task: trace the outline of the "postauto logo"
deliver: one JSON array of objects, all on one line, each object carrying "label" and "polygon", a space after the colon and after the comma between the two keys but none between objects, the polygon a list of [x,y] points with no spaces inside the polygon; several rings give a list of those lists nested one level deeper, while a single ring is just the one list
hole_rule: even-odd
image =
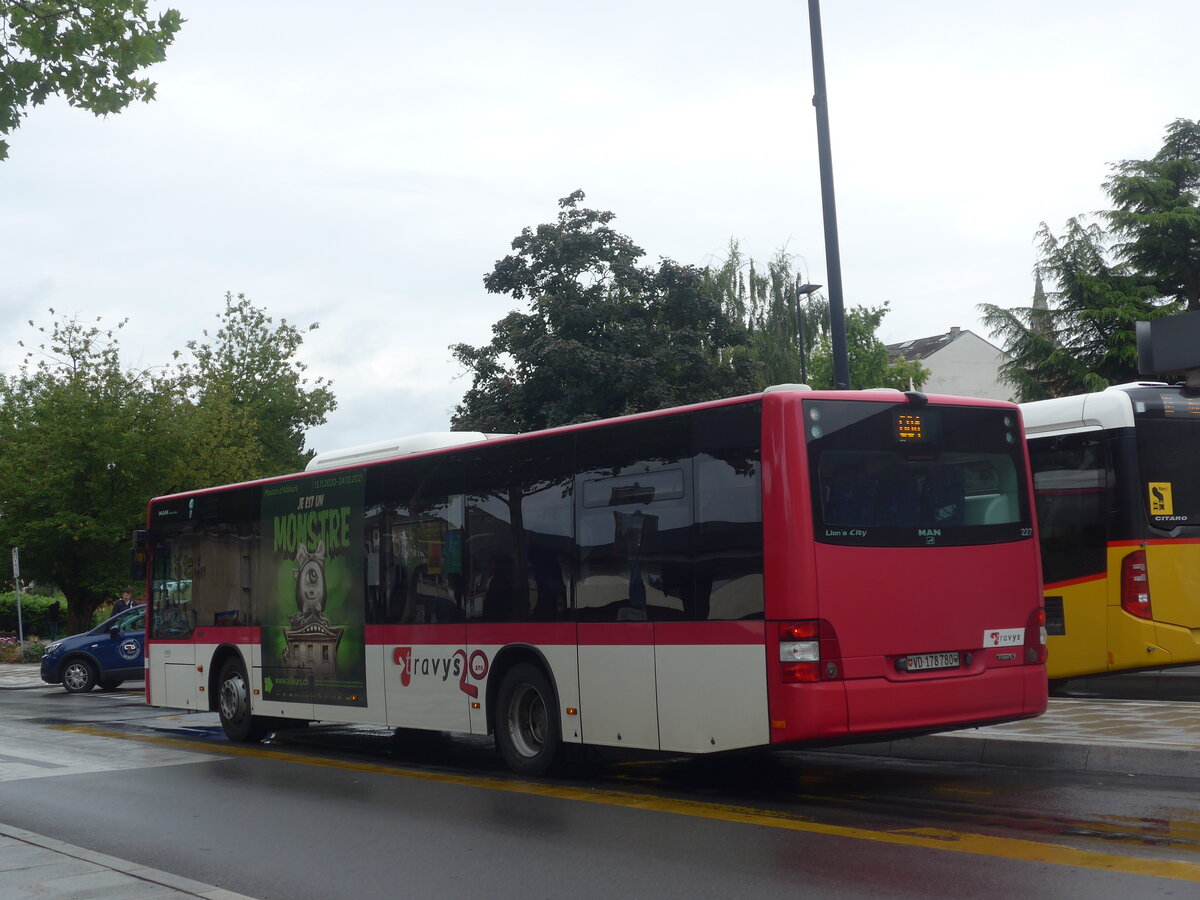
[{"label": "postauto logo", "polygon": [[460,690],[472,698],[478,698],[478,685],[471,682],[482,681],[486,676],[490,666],[487,655],[481,650],[475,650],[470,653],[460,647],[447,656],[415,655],[412,647],[397,647],[393,652],[393,663],[401,668],[401,684],[408,688],[415,679],[422,681],[432,679],[444,682],[453,677],[458,681]]}]

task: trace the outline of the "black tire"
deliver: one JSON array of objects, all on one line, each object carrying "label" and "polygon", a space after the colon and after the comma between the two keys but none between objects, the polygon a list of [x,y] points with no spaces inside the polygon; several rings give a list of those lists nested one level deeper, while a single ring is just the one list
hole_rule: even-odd
[{"label": "black tire", "polygon": [[509,767],[520,776],[540,777],[554,770],[560,761],[562,747],[556,694],[550,681],[541,669],[528,663],[520,663],[507,672],[499,688],[494,728],[496,746]]},{"label": "black tire", "polygon": [[223,664],[219,678],[217,694],[218,710],[222,728],[229,740],[240,743],[257,743],[268,732],[270,724],[266,718],[253,716],[251,712],[249,686],[244,664],[237,658],[230,658]]},{"label": "black tire", "polygon": [[83,693],[90,692],[95,686],[97,682],[96,666],[87,659],[82,657],[76,657],[68,660],[62,670],[62,683],[65,690],[70,693]]},{"label": "black tire", "polygon": [[101,691],[108,692],[114,691],[124,683],[122,679],[106,679],[98,681],[98,686]]}]

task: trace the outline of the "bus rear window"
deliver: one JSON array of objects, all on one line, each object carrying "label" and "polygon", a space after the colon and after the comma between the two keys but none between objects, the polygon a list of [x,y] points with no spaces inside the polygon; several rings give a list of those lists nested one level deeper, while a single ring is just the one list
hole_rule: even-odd
[{"label": "bus rear window", "polygon": [[1135,416],[1139,467],[1142,484],[1140,492],[1145,501],[1148,517],[1155,526],[1165,529],[1200,524],[1200,470],[1196,465],[1197,450],[1200,446],[1200,398],[1185,396],[1177,390],[1147,390],[1131,392]]},{"label": "bus rear window", "polygon": [[939,546],[995,543],[1029,538],[1032,534],[1024,468],[1024,455],[1016,412],[1002,409],[814,400],[803,403],[814,514],[815,539],[819,542],[871,546]]}]

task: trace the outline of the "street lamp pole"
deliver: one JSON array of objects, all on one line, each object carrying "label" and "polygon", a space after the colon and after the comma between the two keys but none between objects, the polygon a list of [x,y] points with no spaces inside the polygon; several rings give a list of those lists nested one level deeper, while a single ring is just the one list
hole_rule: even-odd
[{"label": "street lamp pole", "polygon": [[807,383],[806,354],[806,349],[803,322],[803,316],[800,304],[801,295],[807,299],[811,298],[811,294],[822,287],[822,285],[805,283],[801,284],[798,277],[795,288],[795,313],[799,354],[801,367],[801,383]]},{"label": "street lamp pole", "polygon": [[841,390],[850,388],[850,382],[837,224],[831,157],[831,150],[819,0],[809,0],[810,35],[814,84],[813,104],[816,109],[818,144],[828,279],[834,387]]}]

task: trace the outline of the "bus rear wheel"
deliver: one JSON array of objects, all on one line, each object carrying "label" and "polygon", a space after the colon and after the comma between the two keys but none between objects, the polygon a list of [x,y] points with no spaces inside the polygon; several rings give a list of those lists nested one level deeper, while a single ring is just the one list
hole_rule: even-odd
[{"label": "bus rear wheel", "polygon": [[232,742],[259,742],[269,729],[269,722],[264,718],[251,715],[250,696],[245,666],[240,659],[230,658],[222,666],[218,684],[218,711],[223,731]]},{"label": "bus rear wheel", "polygon": [[548,678],[538,667],[520,662],[504,676],[498,693],[495,732],[496,745],[508,766],[519,775],[534,777],[542,776],[553,770],[561,756],[560,724],[554,690]]}]

